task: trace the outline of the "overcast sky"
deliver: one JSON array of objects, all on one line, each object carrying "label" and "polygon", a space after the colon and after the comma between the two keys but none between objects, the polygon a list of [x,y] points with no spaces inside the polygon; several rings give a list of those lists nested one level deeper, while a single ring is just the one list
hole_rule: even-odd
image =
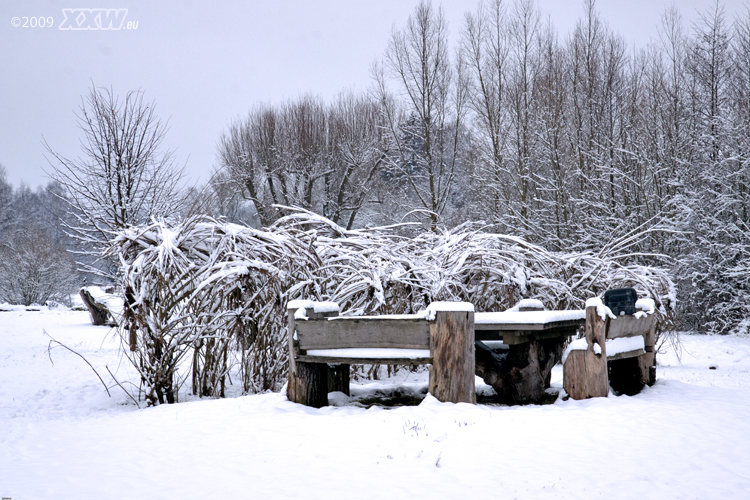
[{"label": "overcast sky", "polygon": [[[217,140],[230,120],[242,115],[259,102],[277,102],[309,92],[329,98],[346,88],[365,90],[370,84],[369,66],[385,49],[393,24],[401,28],[419,0],[276,0],[220,1],[48,0],[0,0],[0,163],[6,167],[10,182],[17,187],[22,181],[34,187],[48,182],[43,170],[47,166],[41,141],[43,136],[55,150],[69,156],[78,156],[80,135],[74,114],[90,85],[112,87],[118,95],[137,88],[145,91],[146,101],[157,101],[157,115],[169,120],[170,128],[165,142],[195,182],[206,181],[214,165]],[[626,37],[629,43],[643,46],[656,37],[661,14],[671,0],[597,0],[597,9],[613,30]],[[137,25],[137,29],[111,31],[74,31],[57,29],[64,21],[63,8],[127,8],[124,27]],[[581,0],[539,0],[542,14],[551,16],[562,38],[566,36],[582,13]],[[466,11],[475,10],[478,0],[442,1],[452,36],[456,40]],[[688,24],[712,6],[715,0],[682,0],[675,2]],[[723,1],[729,20],[746,9],[746,0]],[[14,18],[30,25],[38,17],[53,18],[53,27],[14,27]]]}]

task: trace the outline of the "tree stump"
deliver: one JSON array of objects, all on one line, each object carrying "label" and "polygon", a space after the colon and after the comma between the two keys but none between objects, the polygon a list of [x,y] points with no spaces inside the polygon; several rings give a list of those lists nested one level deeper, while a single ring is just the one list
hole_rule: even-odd
[{"label": "tree stump", "polygon": [[[457,403],[459,402],[476,403],[476,396],[474,379],[475,375],[474,328],[474,312],[463,310],[435,310],[435,320],[430,323],[430,350],[433,360],[429,373],[429,392],[440,401]],[[442,307],[446,309],[450,307],[446,302]]]},{"label": "tree stump", "polygon": [[[587,346],[586,350],[571,350],[564,364],[564,388],[568,395],[574,399],[584,399],[592,397],[608,397],[609,387],[608,368],[606,354],[606,334],[609,323],[609,318],[603,319],[598,315],[596,305],[586,308],[586,323],[585,330]],[[594,348],[595,343],[600,347],[599,352]]]},{"label": "tree stump", "polygon": [[116,322],[115,322],[111,313],[106,305],[96,301],[94,298],[86,288],[81,288],[79,293],[83,301],[90,313],[93,325],[98,326],[106,325],[107,326],[117,326]]},{"label": "tree stump", "polygon": [[494,389],[500,402],[506,404],[537,404],[544,401],[546,394],[546,389],[550,388],[551,371],[555,364],[561,359],[565,337],[555,339],[537,340],[509,346],[507,350],[494,350],[479,341],[475,342],[476,354],[476,375],[482,377],[484,381]]}]

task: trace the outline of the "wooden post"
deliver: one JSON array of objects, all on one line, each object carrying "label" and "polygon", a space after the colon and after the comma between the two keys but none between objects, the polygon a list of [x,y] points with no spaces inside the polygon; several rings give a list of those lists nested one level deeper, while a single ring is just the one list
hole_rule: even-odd
[{"label": "wooden post", "polygon": [[[299,349],[294,339],[295,325],[295,314],[297,309],[290,308],[287,310],[288,318],[289,371],[288,376],[287,396],[290,401],[318,408],[328,405],[328,366],[324,363],[316,363],[296,362],[295,357]],[[314,314],[313,309],[307,309],[308,317]]]},{"label": "wooden post", "polygon": [[[596,306],[591,306],[586,309],[586,321],[585,330],[587,345],[587,350],[574,350],[570,351],[564,365],[563,372],[564,381],[563,386],[568,395],[576,400],[594,397],[608,397],[609,387],[608,371],[606,353],[606,334],[609,324],[609,318],[603,319],[598,315]],[[595,352],[594,344],[599,344],[601,349],[600,353]]]},{"label": "wooden post", "polygon": [[652,386],[656,383],[656,378],[655,340],[656,321],[655,320],[649,332],[645,337],[645,348],[644,346],[645,354],[638,357],[639,366],[641,373],[641,378],[643,383]]},{"label": "wooden post", "polygon": [[[458,303],[454,307],[460,310],[451,310],[451,303],[438,303],[439,305],[435,310],[435,320],[430,323],[430,349],[433,360],[429,373],[429,392],[440,401],[457,403],[461,402],[476,403],[475,380],[474,312],[466,310],[463,303]],[[434,302],[430,307],[436,306]]]}]

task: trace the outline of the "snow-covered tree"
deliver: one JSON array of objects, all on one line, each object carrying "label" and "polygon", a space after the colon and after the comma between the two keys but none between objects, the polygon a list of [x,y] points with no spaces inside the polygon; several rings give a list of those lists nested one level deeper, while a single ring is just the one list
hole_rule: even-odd
[{"label": "snow-covered tree", "polygon": [[[181,191],[182,169],[176,167],[172,152],[163,149],[163,142],[168,126],[155,115],[155,103],[144,102],[144,91],[129,91],[122,100],[110,89],[92,87],[82,102],[77,115],[78,126],[84,135],[81,144],[82,156],[70,159],[57,152],[45,141],[45,146],[49,155],[50,177],[65,188],[70,211],[75,220],[67,224],[67,229],[85,244],[92,253],[100,252],[115,230],[147,222],[152,216],[169,217],[179,213],[183,203]],[[111,274],[114,269],[103,269],[104,274]]]}]

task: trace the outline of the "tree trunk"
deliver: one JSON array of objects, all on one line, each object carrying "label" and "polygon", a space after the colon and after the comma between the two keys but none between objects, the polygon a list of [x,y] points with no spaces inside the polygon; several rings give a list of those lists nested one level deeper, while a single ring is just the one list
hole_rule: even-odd
[{"label": "tree trunk", "polygon": [[556,339],[537,340],[509,346],[508,350],[501,351],[491,349],[481,342],[476,342],[476,374],[495,390],[499,401],[505,404],[537,404],[543,402],[546,394],[546,389],[550,387],[551,372],[553,367],[561,358],[565,337]]}]

